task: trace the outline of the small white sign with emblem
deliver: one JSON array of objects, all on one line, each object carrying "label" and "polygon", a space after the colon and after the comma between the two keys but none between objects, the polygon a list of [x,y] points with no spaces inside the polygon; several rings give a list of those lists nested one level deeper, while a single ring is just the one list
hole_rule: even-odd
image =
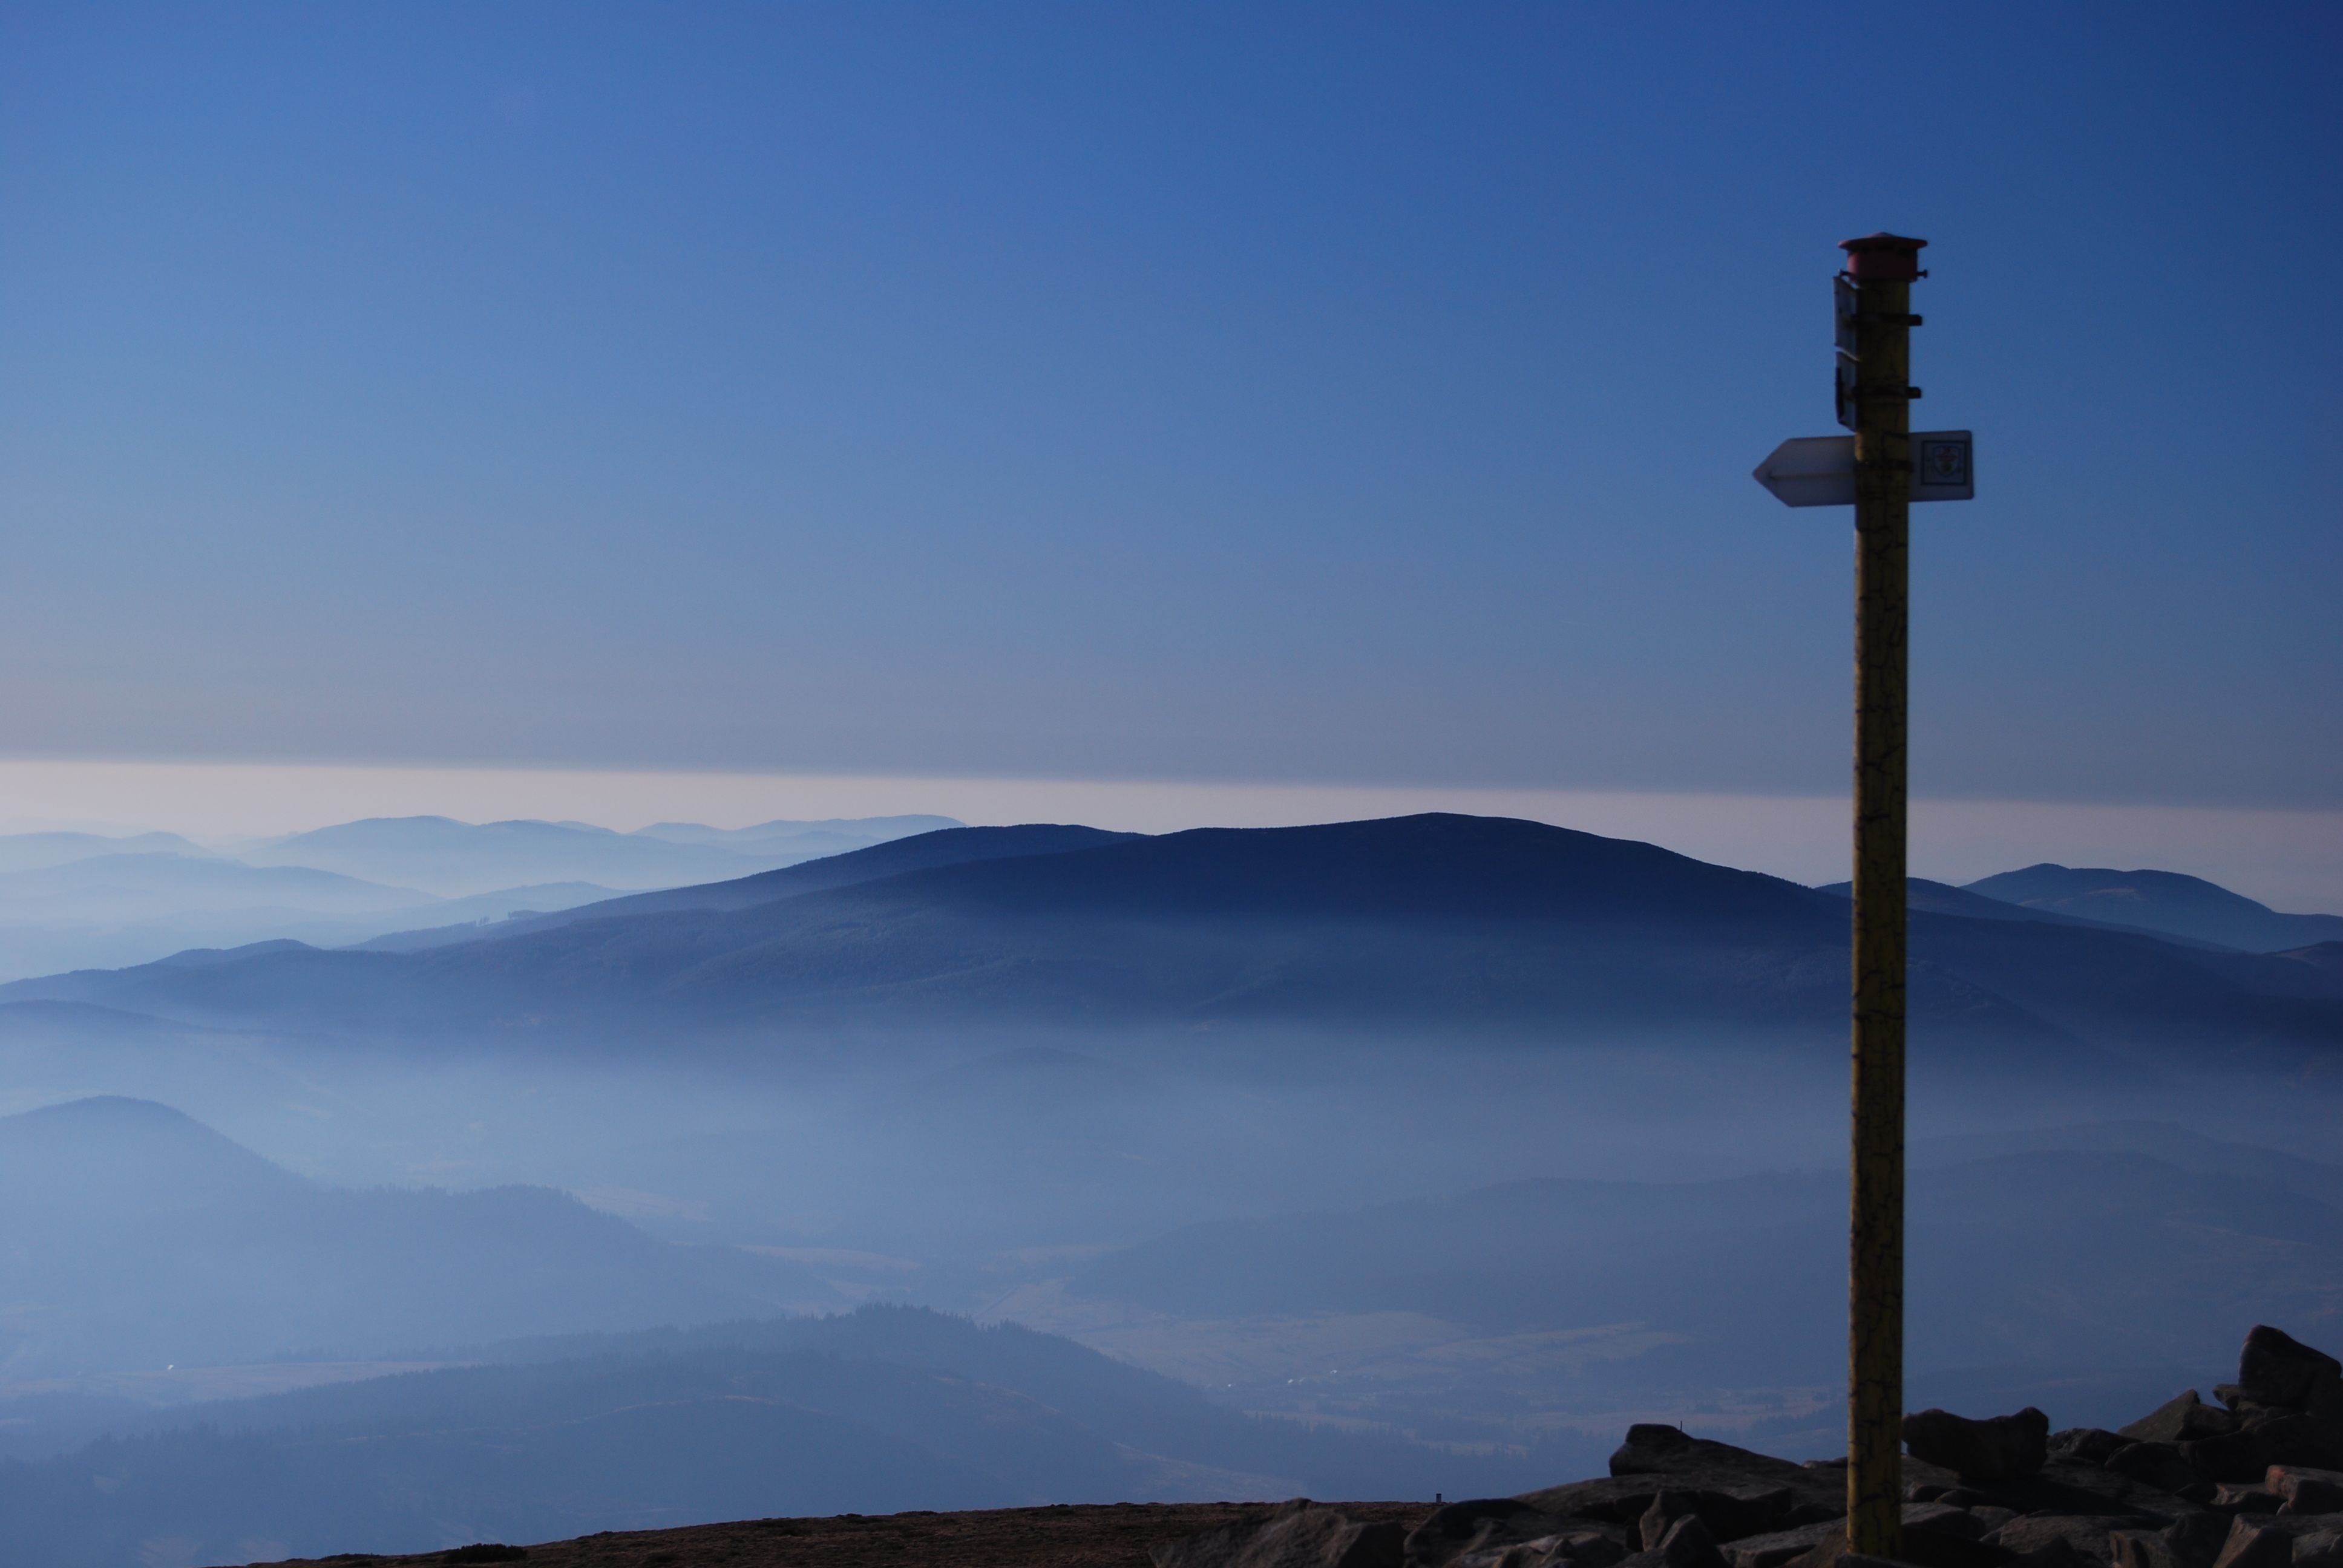
[{"label": "small white sign with emblem", "polygon": [[[1855,439],[1852,436],[1794,438],[1784,442],[1753,471],[1753,477],[1785,505],[1795,507],[1853,505],[1855,500]],[[1908,438],[1912,467],[1909,498],[1912,502],[1970,499],[1974,498],[1973,432],[1967,431],[1914,432]]]}]

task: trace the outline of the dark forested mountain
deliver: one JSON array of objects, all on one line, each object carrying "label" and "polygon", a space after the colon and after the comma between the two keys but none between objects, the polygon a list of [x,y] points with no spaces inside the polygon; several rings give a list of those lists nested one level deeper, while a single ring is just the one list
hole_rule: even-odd
[{"label": "dark forested mountain", "polygon": [[[731,909],[665,909],[581,919],[515,937],[407,953],[277,950],[193,970],[162,964],[0,987],[0,1000],[73,1000],[207,1025],[327,1032],[474,1031],[511,1039],[553,1029],[605,1034],[848,1020],[909,1027],[1026,1020],[1105,1028],[1238,1021],[1537,1032],[1756,1030],[1835,1032],[1844,1028],[1847,906],[1825,893],[1637,844],[1519,820],[1432,816],[1281,829],[1209,829],[913,869]],[[2329,1052],[2343,1045],[2343,977],[2279,958],[2216,953],[2090,927],[1916,913],[1913,920],[1915,1025],[2036,1053],[2119,1044]]]},{"label": "dark forested mountain", "polygon": [[2343,939],[2343,916],[2326,914],[2285,914],[2199,878],[2166,871],[2074,868],[2044,863],[1967,883],[1964,890],[2032,910],[2167,932],[2255,952],[2271,952]]},{"label": "dark forested mountain", "polygon": [[367,1356],[414,1343],[486,1340],[564,1324],[578,1331],[689,1322],[840,1303],[837,1295],[798,1265],[728,1248],[672,1246],[550,1189],[511,1186],[466,1192],[328,1189],[301,1179],[164,1105],[102,1096],[0,1119],[0,1374],[14,1380],[88,1368],[236,1361],[317,1347]]}]

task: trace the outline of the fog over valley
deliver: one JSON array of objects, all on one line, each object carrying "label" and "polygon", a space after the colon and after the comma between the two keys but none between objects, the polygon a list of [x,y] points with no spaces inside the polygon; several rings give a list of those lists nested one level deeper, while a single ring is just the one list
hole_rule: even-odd
[{"label": "fog over valley", "polygon": [[[65,1542],[101,1512],[123,1542],[168,1518],[298,1553],[565,1534],[723,1516],[1091,1500],[1506,1493],[1598,1469],[1626,1422],[1655,1419],[1798,1460],[1843,1452],[1846,915],[1842,895],[1535,822],[1436,815],[1316,827],[1135,835],[1063,825],[972,829],[900,819],[806,828],[859,847],[808,857],[804,834],[649,839],[766,860],[741,874],[332,946],[287,936],[0,986],[0,1449],[10,1508]],[[2038,866],[1964,889],[1912,887],[1911,1402],[2048,1410],[2059,1426],[2117,1424],[2183,1386],[2217,1382],[2243,1322],[2288,1322],[2315,1339],[2343,1300],[2343,964],[2320,915],[2274,912],[2192,879]],[[583,872],[633,835],[425,822],[310,833],[343,866],[266,869],[454,890],[526,871]],[[374,1482],[437,1503],[327,1506],[354,1483],[338,1434],[366,1437]],[[1010,1422],[1016,1441],[954,1437]]]}]

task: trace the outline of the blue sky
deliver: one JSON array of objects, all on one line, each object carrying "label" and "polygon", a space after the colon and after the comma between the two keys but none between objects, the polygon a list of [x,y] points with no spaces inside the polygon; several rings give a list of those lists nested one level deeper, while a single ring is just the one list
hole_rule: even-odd
[{"label": "blue sky", "polygon": [[1915,789],[1939,797],[2322,809],[2343,807],[2337,292],[2339,12],[2331,6],[1898,5],[1865,20],[1825,5],[15,5],[0,13],[0,744],[5,755],[1829,794],[1848,769],[1849,517],[1780,508],[1746,475],[1779,438],[1830,432],[1828,295],[1840,237],[1887,227],[1931,238],[1915,354],[1922,425],[1977,429],[1980,499],[1916,515]]}]

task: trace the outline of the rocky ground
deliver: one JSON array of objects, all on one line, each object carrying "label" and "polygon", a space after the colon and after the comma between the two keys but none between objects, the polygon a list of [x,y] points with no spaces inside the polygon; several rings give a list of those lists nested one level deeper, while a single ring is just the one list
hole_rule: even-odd
[{"label": "rocky ground", "polygon": [[[478,1548],[399,1557],[355,1554],[299,1562],[362,1568],[524,1560],[529,1568],[1150,1568],[1150,1550],[1203,1531],[1270,1520],[1279,1505],[1261,1503],[1120,1504],[748,1521],[650,1532],[608,1533],[525,1548],[525,1556]],[[1371,1503],[1329,1504],[1347,1518],[1409,1530],[1433,1510],[1431,1503]]]},{"label": "rocky ground", "polygon": [[[1853,1558],[1845,1535],[1845,1462],[1791,1462],[1657,1425],[1635,1425],[1610,1461],[1611,1474],[1513,1497],[1445,1503],[1116,1505],[758,1522],[588,1537],[522,1549],[485,1544],[417,1557],[325,1559],[337,1563],[527,1562],[536,1568],[730,1563],[813,1568],[1091,1564],[1161,1568],[1874,1568],[1879,1560]],[[2086,1427],[2053,1433],[2038,1410],[1978,1421],[1935,1410],[1906,1417],[1903,1539],[1896,1561],[1931,1568],[2343,1568],[2343,1364],[2270,1327],[2256,1327],[2246,1339],[2237,1383],[2217,1388],[2215,1404],[2190,1390],[2116,1432]]]}]

